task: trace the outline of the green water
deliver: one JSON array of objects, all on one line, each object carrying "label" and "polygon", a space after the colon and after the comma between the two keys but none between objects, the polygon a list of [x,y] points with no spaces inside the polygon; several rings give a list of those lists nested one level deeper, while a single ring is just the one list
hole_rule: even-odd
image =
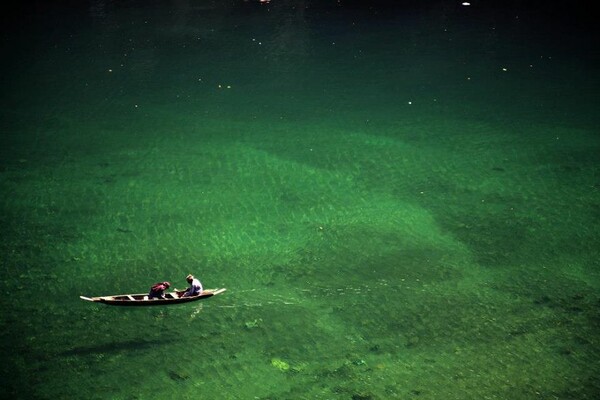
[{"label": "green water", "polygon": [[[91,2],[83,6],[41,5],[23,11],[3,28],[0,168],[1,321],[2,399],[127,399],[220,397],[230,399],[593,399],[599,394],[599,221],[598,48],[581,9],[573,15],[551,8],[460,6],[460,2],[407,2],[402,6],[348,2],[272,2],[268,4],[249,2]],[[162,308],[125,309],[82,302],[78,297],[145,292],[154,282],[166,280],[183,289],[188,272],[199,277],[206,288],[227,287],[226,293],[201,302]]]}]

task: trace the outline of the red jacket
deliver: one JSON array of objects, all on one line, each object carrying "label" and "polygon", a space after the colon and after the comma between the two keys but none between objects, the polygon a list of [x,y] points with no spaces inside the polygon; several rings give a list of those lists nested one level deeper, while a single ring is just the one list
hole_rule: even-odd
[{"label": "red jacket", "polygon": [[168,289],[169,286],[164,283],[166,282],[160,282],[155,284],[151,287],[150,292],[154,294],[162,295],[164,291]]}]

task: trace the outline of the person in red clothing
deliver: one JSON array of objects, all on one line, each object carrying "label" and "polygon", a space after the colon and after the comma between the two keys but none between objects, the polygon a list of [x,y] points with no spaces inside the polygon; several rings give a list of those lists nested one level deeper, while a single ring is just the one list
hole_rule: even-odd
[{"label": "person in red clothing", "polygon": [[153,285],[150,290],[148,297],[150,299],[156,298],[165,299],[165,296],[164,291],[168,289],[170,287],[170,283],[165,281],[166,282],[160,282]]}]

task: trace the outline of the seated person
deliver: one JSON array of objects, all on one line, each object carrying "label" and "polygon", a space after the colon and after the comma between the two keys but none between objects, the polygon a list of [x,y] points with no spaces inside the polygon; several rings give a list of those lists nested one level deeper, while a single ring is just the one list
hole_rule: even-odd
[{"label": "seated person", "polygon": [[148,298],[151,299],[156,298],[165,299],[165,296],[164,291],[166,290],[170,287],[170,283],[165,281],[166,282],[161,282],[157,283],[152,286],[148,295]]},{"label": "seated person", "polygon": [[190,284],[190,287],[185,291],[181,297],[184,297],[200,295],[202,293],[203,289],[201,282],[196,278],[192,275],[191,274],[186,277],[187,282]]}]

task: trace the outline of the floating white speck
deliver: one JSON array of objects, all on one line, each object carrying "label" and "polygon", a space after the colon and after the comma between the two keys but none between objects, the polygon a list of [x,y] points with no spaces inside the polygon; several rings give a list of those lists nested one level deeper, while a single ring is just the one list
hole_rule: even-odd
[{"label": "floating white speck", "polygon": [[462,2],[462,5],[465,6],[469,6],[472,4],[469,2]]},{"label": "floating white speck", "polygon": [[410,101],[408,101],[408,104],[411,105],[413,103]]},{"label": "floating white speck", "polygon": [[502,71],[506,72],[507,70],[507,68],[502,68]]}]

